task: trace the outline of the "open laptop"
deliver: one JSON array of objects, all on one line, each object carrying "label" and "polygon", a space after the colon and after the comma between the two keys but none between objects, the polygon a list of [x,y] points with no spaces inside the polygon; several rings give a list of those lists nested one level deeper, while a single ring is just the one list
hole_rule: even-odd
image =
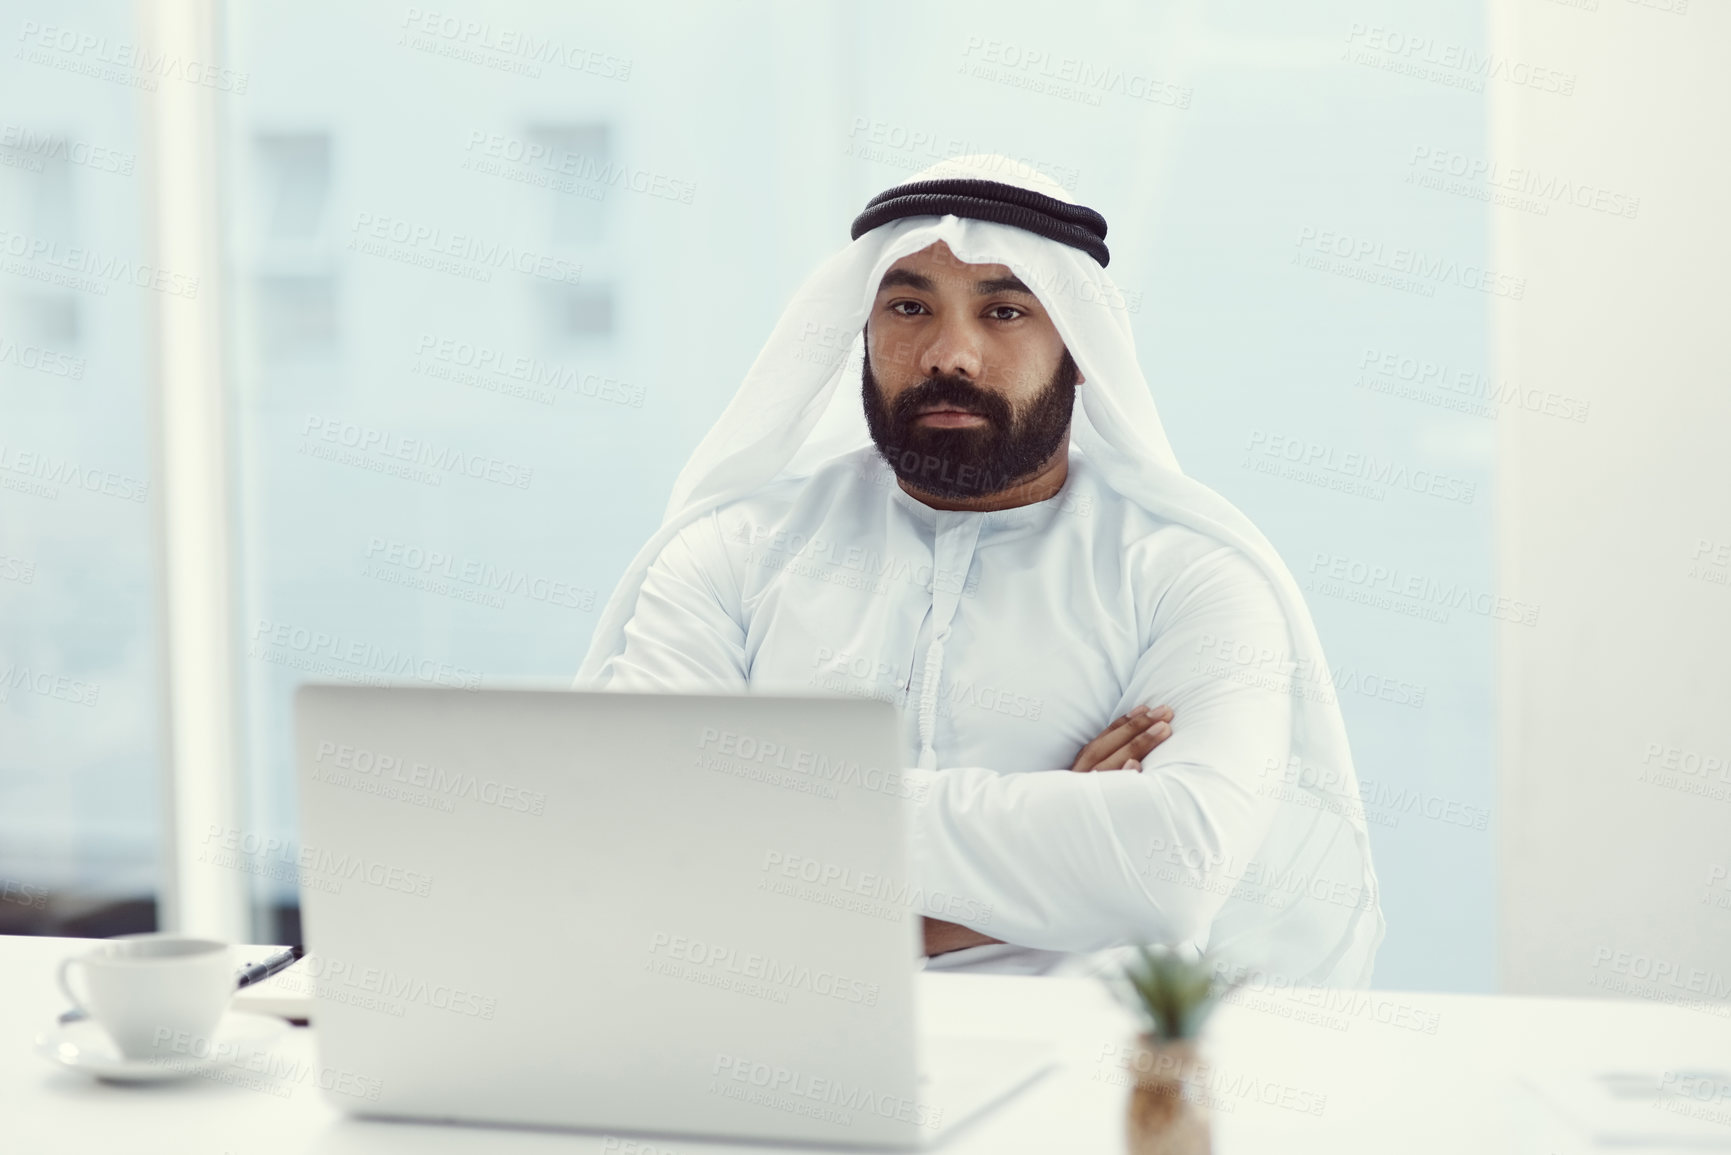
[{"label": "open laptop", "polygon": [[1053,1064],[1049,1044],[922,1037],[917,1027],[915,988],[921,932],[917,891],[910,887],[897,716],[893,704],[868,699],[303,685],[295,699],[303,937],[317,965],[316,1032],[330,1100],[352,1114],[856,1146],[921,1147],[1018,1089]]}]

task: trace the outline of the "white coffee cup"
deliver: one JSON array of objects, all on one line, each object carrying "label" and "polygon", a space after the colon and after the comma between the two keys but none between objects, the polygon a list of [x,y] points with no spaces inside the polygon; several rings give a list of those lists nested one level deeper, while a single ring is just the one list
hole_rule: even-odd
[{"label": "white coffee cup", "polygon": [[[236,973],[229,947],[223,942],[170,933],[151,933],[101,940],[90,952],[61,961],[58,982],[65,996],[104,1029],[127,1059],[143,1059],[204,1051],[212,1046],[211,1035],[229,1005],[236,987]],[[74,991],[71,979],[74,966],[80,970],[88,993],[82,997]]]}]

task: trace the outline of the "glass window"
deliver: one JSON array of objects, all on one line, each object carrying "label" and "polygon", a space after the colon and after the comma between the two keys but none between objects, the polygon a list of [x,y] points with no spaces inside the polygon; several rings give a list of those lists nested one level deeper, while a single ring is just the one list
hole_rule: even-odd
[{"label": "glass window", "polygon": [[[1482,94],[1384,68],[1350,42],[1323,49],[1316,19],[1269,1],[1230,14],[1116,10],[1051,26],[1033,1],[994,7],[987,39],[977,10],[923,12],[921,36],[863,10],[708,9],[640,7],[519,0],[461,20],[312,0],[308,6],[226,5],[226,62],[250,81],[223,109],[221,240],[232,290],[223,331],[232,389],[246,837],[293,846],[289,692],[307,678],[459,685],[566,684],[615,579],[658,521],[675,473],[739,384],[792,290],[846,239],[848,222],[870,196],[950,154],[999,151],[1045,170],[1109,216],[1113,260],[1150,383],[1183,466],[1250,514],[1305,586],[1335,674],[1366,795],[1391,930],[1377,975],[1387,985],[1489,989],[1495,985],[1491,620],[1470,607],[1496,601],[1490,552],[1496,405],[1488,362],[1486,291],[1429,271],[1487,267],[1487,205],[1417,171],[1414,139],[1469,157],[1487,153]],[[0,614],[6,742],[0,744],[0,872],[51,895],[149,899],[156,848],[157,701],[144,380],[149,293],[110,271],[144,254],[135,124],[151,78],[91,66],[40,28],[73,19],[44,9],[24,21],[0,125]],[[248,872],[258,938],[296,937],[293,871]],[[1482,45],[1482,13],[1430,17],[1440,43]],[[80,7],[81,26],[125,40],[130,6]],[[1398,575],[1418,598],[1366,587],[1367,575]]]},{"label": "glass window", "polygon": [[157,76],[99,62],[91,45],[136,41],[132,7],[122,3],[12,5],[6,68],[0,70],[0,933],[105,935],[155,929],[162,831],[160,725],[163,709],[149,439],[152,292],[138,128]]}]

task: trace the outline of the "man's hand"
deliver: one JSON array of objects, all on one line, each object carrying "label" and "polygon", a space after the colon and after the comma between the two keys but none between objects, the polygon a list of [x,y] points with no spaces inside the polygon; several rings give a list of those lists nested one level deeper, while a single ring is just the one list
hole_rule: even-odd
[{"label": "man's hand", "polygon": [[1172,734],[1171,721],[1175,715],[1170,707],[1163,705],[1152,709],[1140,704],[1127,714],[1116,719],[1097,737],[1082,748],[1070,769],[1076,772],[1127,769],[1141,770],[1141,759]]},{"label": "man's hand", "polygon": [[[1129,769],[1141,770],[1140,760],[1171,735],[1174,712],[1169,706],[1151,707],[1140,705],[1112,722],[1100,735],[1083,747],[1070,769],[1077,772]],[[922,916],[925,956],[930,957],[960,949],[1003,941],[955,923]]]},{"label": "man's hand", "polygon": [[1001,943],[1002,941],[961,925],[942,920],[922,916],[924,939],[924,952],[927,958],[951,951],[979,945]]}]

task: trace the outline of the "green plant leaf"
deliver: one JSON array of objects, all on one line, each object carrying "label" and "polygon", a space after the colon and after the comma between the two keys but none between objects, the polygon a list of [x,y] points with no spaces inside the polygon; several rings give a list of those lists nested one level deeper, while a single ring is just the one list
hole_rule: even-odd
[{"label": "green plant leaf", "polygon": [[1150,1035],[1165,1041],[1197,1038],[1213,1009],[1238,984],[1226,982],[1217,975],[1216,966],[1206,954],[1192,961],[1167,948],[1137,945],[1135,958],[1126,963],[1121,974],[1108,978],[1119,998],[1144,1019]]}]

